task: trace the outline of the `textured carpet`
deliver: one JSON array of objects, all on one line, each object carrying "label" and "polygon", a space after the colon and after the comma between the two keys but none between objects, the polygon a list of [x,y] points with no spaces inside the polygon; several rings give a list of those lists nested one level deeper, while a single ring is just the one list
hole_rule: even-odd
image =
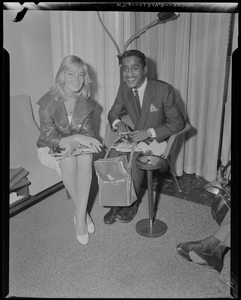
[{"label": "textured carpet", "polygon": [[231,298],[229,285],[230,269],[230,250],[225,256],[223,269],[220,275],[214,270],[187,261],[177,254],[176,245],[181,242],[205,238],[216,230],[218,226],[211,216],[210,207],[187,201],[163,194],[160,195],[156,218],[166,223],[168,227],[167,231],[163,236],[156,238],[147,238],[140,235],[135,231],[135,226],[138,221],[148,217],[148,205],[146,193],[135,218],[129,224],[117,223],[110,225],[105,225],[102,218],[109,209],[98,205],[98,197],[92,204],[91,215],[96,226],[96,232],[91,236],[87,247],[77,243],[73,221],[74,207],[71,200],[67,199],[66,190],[61,190],[10,219],[9,284],[9,297],[71,298]]},{"label": "textured carpet", "polygon": [[[153,177],[153,188],[158,191],[164,194],[179,198],[196,203],[204,205],[211,206],[215,195],[207,191],[205,188],[205,186],[210,183],[202,177],[197,176],[194,174],[188,174],[184,173],[181,177],[178,177],[178,181],[181,189],[181,191],[179,191],[173,177],[170,173],[161,173],[155,170]],[[144,185],[147,186],[147,182],[145,181]]]}]

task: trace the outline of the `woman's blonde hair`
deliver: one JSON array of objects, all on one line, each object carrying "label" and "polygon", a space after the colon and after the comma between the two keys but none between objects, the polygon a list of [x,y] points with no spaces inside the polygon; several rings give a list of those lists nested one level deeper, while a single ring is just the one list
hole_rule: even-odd
[{"label": "woman's blonde hair", "polygon": [[69,55],[64,58],[60,66],[55,78],[55,85],[51,88],[50,93],[55,93],[57,97],[57,101],[59,97],[60,98],[63,98],[65,100],[68,94],[65,85],[64,75],[65,73],[70,67],[72,65],[76,66],[81,68],[82,67],[84,71],[84,78],[85,76],[84,84],[82,88],[77,94],[77,95],[81,95],[87,98],[90,96],[90,87],[91,79],[90,79],[87,65],[78,57],[74,55]]}]

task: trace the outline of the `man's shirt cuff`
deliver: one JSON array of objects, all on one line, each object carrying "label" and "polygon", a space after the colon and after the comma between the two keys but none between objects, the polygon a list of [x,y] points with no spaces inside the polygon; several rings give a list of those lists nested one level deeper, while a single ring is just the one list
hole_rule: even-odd
[{"label": "man's shirt cuff", "polygon": [[120,121],[122,120],[119,119],[117,119],[113,121],[112,126],[113,129],[117,130],[116,124]]}]

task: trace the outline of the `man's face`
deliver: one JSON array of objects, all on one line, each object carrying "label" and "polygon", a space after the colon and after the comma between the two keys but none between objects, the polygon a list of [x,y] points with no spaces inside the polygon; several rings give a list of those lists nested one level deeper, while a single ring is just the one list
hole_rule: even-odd
[{"label": "man's face", "polygon": [[122,69],[123,78],[126,82],[130,88],[137,88],[141,86],[145,80],[147,68],[142,65],[141,62],[140,58],[135,56],[129,56],[131,57],[126,57],[122,59],[122,64],[121,71]]}]

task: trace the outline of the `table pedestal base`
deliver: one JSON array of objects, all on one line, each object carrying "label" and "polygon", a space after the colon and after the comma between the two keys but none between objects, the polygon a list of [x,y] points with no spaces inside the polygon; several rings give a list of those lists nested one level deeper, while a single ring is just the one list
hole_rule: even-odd
[{"label": "table pedestal base", "polygon": [[137,222],[136,227],[136,231],[141,235],[147,237],[158,237],[163,235],[167,230],[167,225],[163,222],[157,219],[155,219],[151,227],[151,223],[149,217],[148,219],[144,219]]}]

